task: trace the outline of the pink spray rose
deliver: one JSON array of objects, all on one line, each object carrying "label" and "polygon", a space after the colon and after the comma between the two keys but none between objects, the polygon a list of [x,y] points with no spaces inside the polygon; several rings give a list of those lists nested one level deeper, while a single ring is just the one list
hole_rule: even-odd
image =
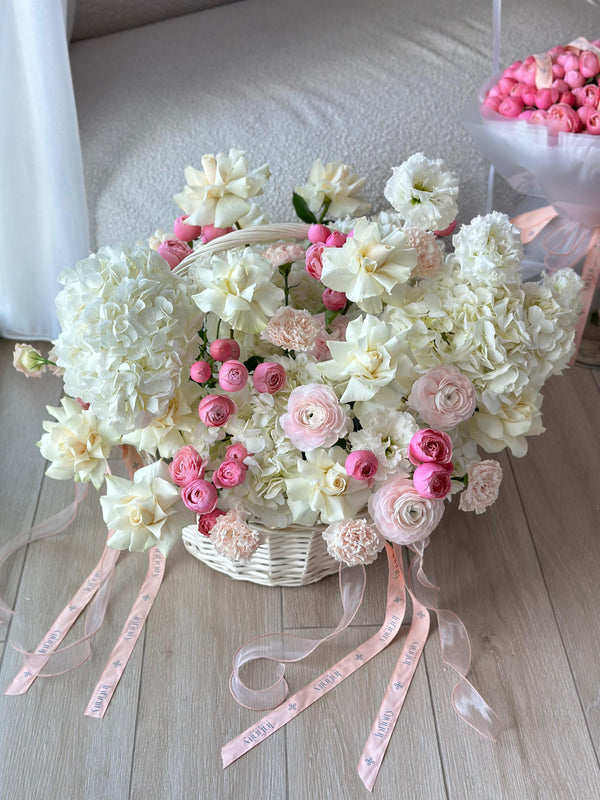
[{"label": "pink spray rose", "polygon": [[331,447],[347,433],[349,424],[348,418],[335,393],[330,387],[319,384],[307,384],[293,389],[288,398],[288,410],[281,418],[282,427],[294,446],[305,452],[321,447]]},{"label": "pink spray rose", "polygon": [[186,224],[185,220],[189,217],[187,216],[181,216],[176,219],[173,226],[175,235],[178,239],[185,242],[189,242],[199,237],[202,231],[201,227],[189,224]]},{"label": "pink spray rose", "polygon": [[379,465],[378,460],[375,454],[368,450],[355,450],[348,455],[345,461],[345,467],[347,474],[358,480],[368,480],[372,478],[377,471]]},{"label": "pink spray rose", "polygon": [[212,478],[212,482],[216,488],[232,488],[241,484],[246,480],[246,468],[239,460],[224,460],[213,473]]},{"label": "pink spray rose", "polygon": [[224,515],[224,512],[216,507],[214,510],[208,513],[201,515],[198,520],[198,531],[208,537],[218,517]]},{"label": "pink spray rose", "polygon": [[311,224],[308,230],[307,237],[312,244],[325,243],[331,232],[329,228],[322,224]]},{"label": "pink spray rose", "polygon": [[213,341],[209,348],[210,356],[217,361],[221,361],[224,362],[231,359],[239,359],[240,353],[240,348],[238,342],[230,338],[221,338]]},{"label": "pink spray rose", "polygon": [[430,429],[421,429],[412,436],[408,451],[408,455],[411,462],[416,465],[424,463],[436,463],[439,465],[446,465],[450,464],[452,456],[452,443],[449,435],[443,432]]},{"label": "pink spray rose", "polygon": [[343,309],[347,302],[347,297],[344,292],[336,291],[330,288],[326,288],[322,294],[322,301],[326,309],[333,311],[338,311]]},{"label": "pink spray rose", "polygon": [[199,402],[198,413],[200,418],[203,423],[210,427],[219,427],[225,424],[231,415],[236,413],[237,408],[234,402],[228,397],[221,395],[208,395]]},{"label": "pink spray rose", "polygon": [[242,444],[238,443],[229,445],[226,449],[225,457],[224,461],[231,461],[231,460],[239,462],[241,466],[247,469],[246,465],[243,463],[245,458],[249,456],[250,454],[246,448]]},{"label": "pink spray rose", "polygon": [[259,393],[265,393],[274,394],[285,386],[287,380],[285,368],[281,364],[274,362],[263,362],[256,367],[253,374],[253,380],[254,386]]},{"label": "pink spray rose", "polygon": [[347,236],[339,231],[333,231],[328,237],[325,242],[326,247],[333,247],[337,248],[342,247],[346,240]]},{"label": "pink spray rose", "polygon": [[208,224],[202,227],[202,232],[201,241],[206,244],[213,240],[233,231],[234,229],[233,227],[221,228],[216,228],[214,225]]},{"label": "pink spray rose", "polygon": [[307,250],[305,258],[305,268],[310,276],[320,281],[323,266],[322,263],[322,253],[325,245],[321,243],[311,245]]},{"label": "pink spray rose", "polygon": [[223,363],[219,370],[219,384],[226,392],[237,392],[242,390],[246,385],[248,378],[248,369],[239,361],[231,359]]},{"label": "pink spray rose", "polygon": [[198,478],[192,481],[181,489],[181,496],[186,507],[198,514],[204,514],[213,511],[216,506],[218,499],[217,491],[214,485],[206,480]]},{"label": "pink spray rose", "polygon": [[201,384],[207,381],[211,376],[212,372],[210,364],[202,359],[193,363],[190,368],[190,377],[195,382]]},{"label": "pink spray rose", "polygon": [[170,475],[172,479],[178,486],[182,487],[199,478],[203,478],[206,464],[194,447],[187,445],[178,450],[169,466]]},{"label": "pink spray rose", "polygon": [[158,252],[169,265],[171,269],[175,268],[182,260],[193,252],[189,245],[185,242],[175,238],[163,241],[158,248]]},{"label": "pink spray rose", "polygon": [[370,497],[368,505],[369,513],[379,531],[387,540],[402,545],[409,545],[426,539],[440,522],[444,511],[444,502],[439,499],[432,499],[421,496],[414,486],[412,480],[404,473],[400,473],[386,482]]},{"label": "pink spray rose", "polygon": [[427,424],[441,430],[449,429],[469,419],[475,411],[477,399],[474,387],[471,381],[454,366],[450,365],[443,365],[430,369],[427,373],[416,380],[413,386],[408,399],[409,405],[416,410]]},{"label": "pink spray rose", "polygon": [[413,475],[413,484],[418,493],[423,497],[428,498],[444,499],[451,492],[451,481],[450,472],[446,469],[444,465],[433,463],[425,463],[418,466]]}]

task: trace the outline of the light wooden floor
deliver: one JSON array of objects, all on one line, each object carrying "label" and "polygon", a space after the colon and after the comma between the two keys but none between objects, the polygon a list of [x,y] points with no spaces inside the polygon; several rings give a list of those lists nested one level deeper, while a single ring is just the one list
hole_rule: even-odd
[{"label": "light wooden floor", "polygon": [[[600,373],[576,368],[547,385],[544,408],[547,433],[532,441],[526,459],[501,458],[505,477],[499,502],[479,518],[450,508],[426,555],[426,570],[442,587],[441,602],[461,615],[470,633],[473,651],[472,682],[509,726],[495,745],[481,738],[455,715],[448,700],[454,681],[440,661],[437,631],[430,638],[375,788],[374,797],[411,799],[594,800],[600,792]],[[145,559],[129,553],[119,564],[113,601],[89,662],[72,674],[37,682],[24,697],[0,697],[0,797],[4,800],[55,800],[232,798],[351,799],[369,796],[356,775],[356,765],[401,645],[397,642],[326,697],[227,770],[220,769],[220,746],[261,716],[237,707],[226,689],[232,654],[249,637],[277,630],[323,633],[338,622],[337,578],[304,589],[271,589],[230,581],[195,561],[181,547],[170,556],[165,582],[104,721],[83,717],[83,712],[145,573]],[[97,560],[105,534],[94,491],[70,531],[21,551],[0,571],[0,593],[17,611],[8,631],[0,629],[0,692],[4,692],[21,663],[9,639],[32,649]],[[46,405],[59,403],[60,382],[50,375],[35,381],[16,374],[10,366],[13,343],[0,340],[1,424],[0,545],[31,524],[54,513],[73,498],[73,484],[43,478],[44,464],[36,449]],[[382,619],[385,572],[384,558],[369,569],[366,600],[351,631],[288,672],[292,689],[298,689],[375,631]]]}]

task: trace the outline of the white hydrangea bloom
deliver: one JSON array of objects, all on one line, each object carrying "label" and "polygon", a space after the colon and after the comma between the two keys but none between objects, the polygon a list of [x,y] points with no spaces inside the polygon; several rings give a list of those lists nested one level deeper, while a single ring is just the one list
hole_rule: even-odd
[{"label": "white hydrangea bloom", "polygon": [[145,245],[122,250],[106,247],[63,272],[59,279],[64,287],[56,299],[57,314],[62,330],[54,348],[57,364],[64,369],[65,393],[90,403],[91,412],[117,428],[122,433],[142,426],[165,411],[181,379],[182,368],[192,359],[191,347],[202,317],[188,295],[186,282],[172,274],[164,259]]},{"label": "white hydrangea bloom", "polygon": [[519,281],[520,270],[523,253],[519,232],[506,215],[499,212],[492,213],[474,218],[469,225],[463,225],[453,237],[454,254],[453,260],[459,264],[461,277],[475,285],[481,284],[498,285],[503,283],[512,284]]},{"label": "white hydrangea bloom", "polygon": [[353,450],[368,450],[374,453],[378,460],[379,466],[374,478],[378,482],[386,479],[400,470],[409,470],[408,449],[412,436],[417,432],[418,426],[414,416],[408,412],[381,408],[369,413],[358,415],[362,428],[350,434],[349,438]]},{"label": "white hydrangea bloom", "polygon": [[398,213],[409,225],[432,231],[445,229],[453,222],[457,214],[458,179],[456,175],[445,168],[444,162],[440,159],[431,160],[422,153],[416,153],[401,165],[393,168],[393,172],[384,189],[384,195]]},{"label": "white hydrangea bloom", "polygon": [[364,178],[360,178],[352,172],[352,168],[340,161],[330,162],[324,165],[321,159],[316,159],[310,171],[307,184],[295,188],[296,193],[304,199],[310,209],[314,214],[318,213],[326,200],[331,201],[326,216],[336,219],[350,215],[358,216],[369,212],[370,205],[360,198],[360,192],[366,182]]},{"label": "white hydrangea bloom", "polygon": [[204,155],[201,160],[202,171],[189,166],[184,170],[187,183],[182,193],[175,195],[174,200],[188,216],[188,223],[200,226],[210,224],[218,228],[228,228],[251,212],[250,198],[262,193],[263,186],[271,175],[267,164],[250,172],[244,151],[230,149],[229,154],[219,153],[215,156],[211,154]]}]

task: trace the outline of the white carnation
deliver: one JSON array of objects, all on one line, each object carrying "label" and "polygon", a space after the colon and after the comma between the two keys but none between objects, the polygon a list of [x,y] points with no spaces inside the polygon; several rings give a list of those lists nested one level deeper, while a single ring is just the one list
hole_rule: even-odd
[{"label": "white carnation", "polygon": [[379,464],[377,472],[374,477],[376,481],[384,480],[400,470],[409,470],[408,449],[412,436],[418,431],[418,425],[414,417],[408,412],[380,409],[368,414],[360,414],[359,419],[363,428],[355,432],[351,433],[349,438],[353,450],[368,450],[374,453],[378,460]]},{"label": "white carnation", "polygon": [[453,237],[454,259],[460,267],[460,273],[462,278],[474,284],[493,285],[518,282],[523,251],[518,230],[506,215],[498,212],[493,212],[487,215],[474,218],[470,224],[462,226]]},{"label": "white carnation", "polygon": [[352,168],[340,161],[330,162],[324,165],[321,159],[317,159],[312,166],[306,185],[295,188],[296,193],[304,199],[311,211],[315,214],[319,213],[324,203],[329,200],[327,215],[335,219],[351,215],[357,216],[368,212],[370,208],[369,204],[360,198],[360,192],[365,183],[365,179],[359,177],[352,172]]},{"label": "white carnation", "polygon": [[416,153],[400,166],[393,168],[393,172],[384,189],[384,195],[398,213],[409,225],[433,231],[446,229],[456,219],[457,211],[458,181],[455,174],[445,169],[445,164],[441,159],[431,160],[422,153]]}]

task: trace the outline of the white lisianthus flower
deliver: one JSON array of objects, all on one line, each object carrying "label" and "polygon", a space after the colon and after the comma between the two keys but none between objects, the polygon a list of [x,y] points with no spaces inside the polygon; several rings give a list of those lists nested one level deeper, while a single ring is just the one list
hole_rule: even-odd
[{"label": "white lisianthus flower", "polygon": [[26,375],[26,377],[41,377],[41,373],[45,371],[49,363],[49,359],[45,358],[37,349],[26,343],[16,343],[13,353],[13,367],[18,371]]},{"label": "white lisianthus flower", "polygon": [[445,163],[440,159],[431,160],[422,153],[416,153],[400,166],[393,168],[393,172],[384,189],[384,195],[398,213],[409,225],[431,231],[445,229],[453,222],[457,214],[458,179],[455,174],[445,169]]},{"label": "white lisianthus flower", "polygon": [[310,171],[307,184],[295,188],[295,192],[303,198],[311,211],[315,214],[319,212],[326,201],[330,201],[328,208],[327,215],[335,219],[350,215],[357,216],[368,213],[370,205],[360,198],[359,194],[367,179],[360,178],[352,172],[352,168],[340,161],[330,162],[324,165],[321,159],[316,159]]},{"label": "white lisianthus flower", "polygon": [[327,341],[333,359],[319,363],[320,371],[340,390],[344,386],[341,398],[341,403],[369,400],[375,397],[386,387],[395,382],[398,372],[400,384],[402,373],[407,374],[412,367],[404,342],[395,335],[391,327],[370,314],[351,321],[346,328],[346,342]]},{"label": "white lisianthus flower", "polygon": [[192,523],[195,517],[194,513],[188,510],[181,499],[179,489],[171,481],[168,466],[160,460],[136,471],[132,481],[107,474],[107,494],[100,498],[104,520],[108,528],[115,531],[108,541],[109,546],[117,549],[135,551],[145,551],[156,545],[165,557],[175,542],[181,535],[182,528]]},{"label": "white lisianthus flower", "polygon": [[89,403],[92,413],[113,425],[121,433],[143,426],[154,416],[163,413],[181,380],[182,366],[191,362],[195,333],[201,324],[201,315],[189,296],[186,283],[172,273],[165,261],[155,252],[143,245],[123,250],[106,247],[62,273],[59,279],[64,287],[56,299],[57,313],[62,330],[54,346],[56,362],[64,371],[65,393]]},{"label": "white lisianthus flower", "polygon": [[322,269],[321,280],[324,285],[336,291],[344,292],[348,299],[356,303],[360,309],[369,313],[380,313],[384,304],[399,305],[401,288],[410,278],[411,270],[417,265],[417,253],[409,244],[405,233],[400,230],[394,230],[382,237],[378,224],[363,217],[356,222],[353,236],[348,238],[341,248],[324,248],[322,255]]},{"label": "white lisianthus flower", "polygon": [[200,226],[211,224],[218,228],[230,227],[241,218],[249,214],[251,207],[250,198],[262,193],[262,187],[271,175],[267,164],[250,172],[244,151],[230,149],[229,154],[220,153],[216,155],[209,154],[202,156],[202,171],[189,166],[185,170],[186,185],[183,192],[174,196],[175,201],[188,216],[187,223]]},{"label": "white lisianthus flower", "polygon": [[42,437],[39,445],[42,456],[52,462],[45,474],[54,479],[70,479],[83,482],[91,482],[97,490],[102,485],[106,470],[106,461],[114,445],[119,442],[118,433],[108,424],[96,418],[92,412],[84,409],[78,401],[65,396],[61,401],[61,407],[47,407],[48,412],[58,421],[54,422],[44,421],[42,426],[46,432]]},{"label": "white lisianthus flower", "polygon": [[191,398],[185,398],[190,392],[188,388],[189,384],[184,383],[182,387],[178,388],[169,402],[165,411],[158,416],[154,417],[146,427],[129,432],[122,437],[123,443],[132,444],[138,451],[147,453],[154,456],[158,453],[163,458],[172,458],[181,447],[191,442],[191,434],[199,423],[197,411],[190,408]]},{"label": "white lisianthus flower", "polygon": [[459,265],[461,277],[475,285],[498,285],[504,283],[514,283],[518,281],[523,253],[519,232],[506,215],[499,212],[492,213],[474,218],[469,225],[463,225],[453,237],[454,255],[451,259]]},{"label": "white lisianthus flower", "polygon": [[248,333],[257,333],[265,328],[269,320],[284,301],[284,291],[272,283],[274,268],[270,262],[248,246],[242,251],[228,251],[223,255],[214,255],[197,268],[195,278],[202,290],[191,298],[203,312],[212,312],[235,329]]},{"label": "white lisianthus flower", "polygon": [[286,480],[288,503],[293,516],[293,523],[309,526],[313,525],[318,521],[328,524],[339,520],[354,518],[367,502],[370,494],[370,489],[365,483],[348,476],[344,464],[347,452],[338,446],[326,450],[319,449],[306,453],[306,459],[297,459],[295,474]]},{"label": "white lisianthus flower", "polygon": [[412,436],[418,431],[418,425],[414,417],[408,412],[383,409],[378,409],[376,412],[358,416],[363,428],[350,434],[349,438],[353,450],[368,450],[374,453],[378,460],[379,466],[373,480],[378,482],[386,479],[400,470],[410,470],[410,463],[408,459],[408,449]]}]

